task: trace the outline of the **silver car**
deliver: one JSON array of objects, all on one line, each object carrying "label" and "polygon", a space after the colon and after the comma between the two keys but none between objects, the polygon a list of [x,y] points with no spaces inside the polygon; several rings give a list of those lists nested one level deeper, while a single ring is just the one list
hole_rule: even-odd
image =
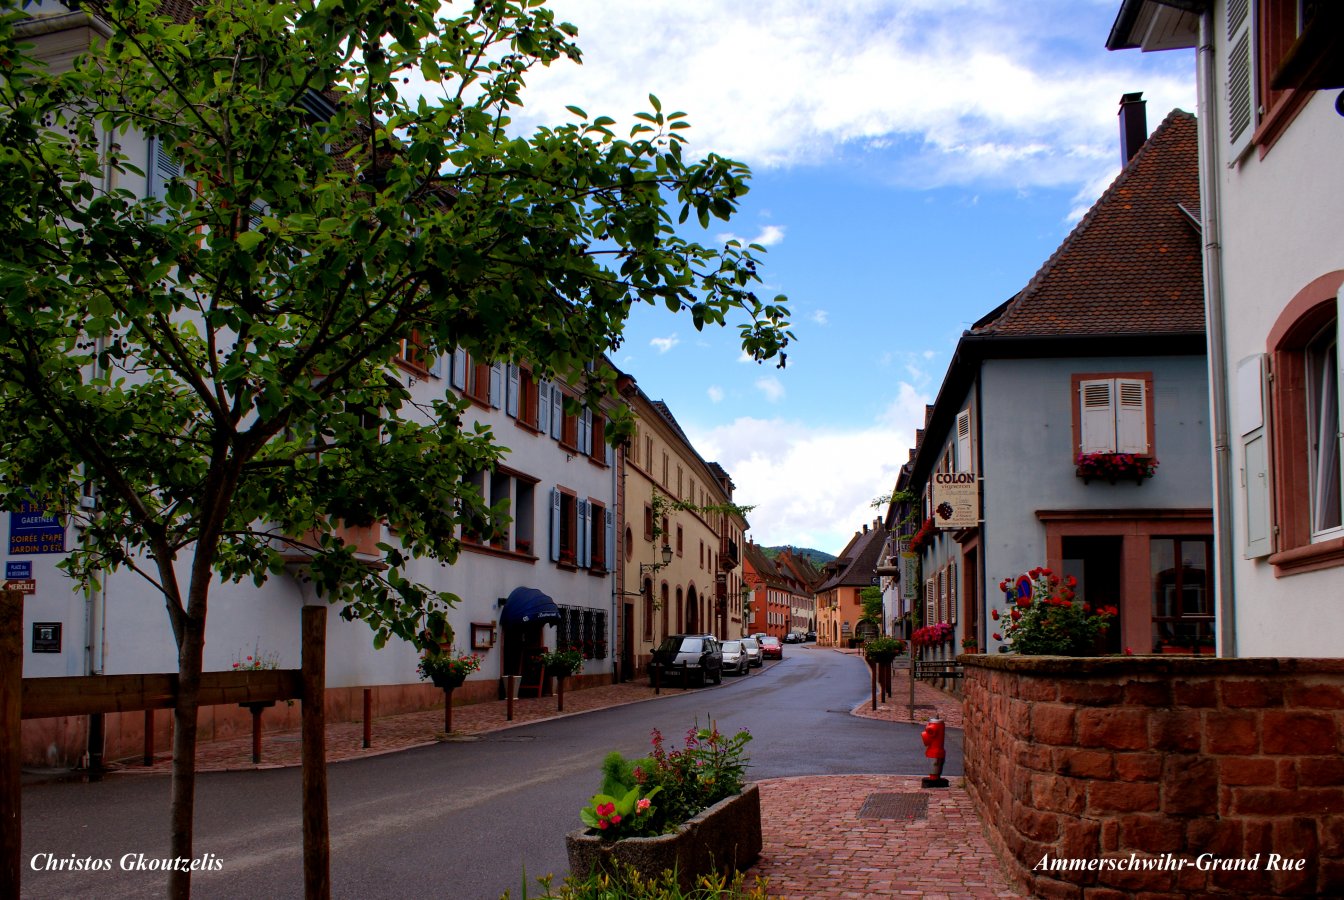
[{"label": "silver car", "polygon": [[763,653],[759,642],[754,636],[741,639],[742,646],[749,660],[749,665],[753,667],[759,667],[763,665]]},{"label": "silver car", "polygon": [[723,672],[744,675],[750,673],[750,660],[741,640],[730,640],[722,642],[721,647],[723,659]]}]

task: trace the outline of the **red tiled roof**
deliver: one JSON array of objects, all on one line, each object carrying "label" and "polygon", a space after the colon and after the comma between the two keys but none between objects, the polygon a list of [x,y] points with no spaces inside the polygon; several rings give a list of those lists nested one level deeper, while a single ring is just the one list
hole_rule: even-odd
[{"label": "red tiled roof", "polygon": [[996,316],[972,328],[971,334],[1013,336],[1192,333],[1204,330],[1201,241],[1189,212],[1199,208],[1197,137],[1196,119],[1191,114],[1174,109],[1148,139],[1126,167],[1024,289]]}]

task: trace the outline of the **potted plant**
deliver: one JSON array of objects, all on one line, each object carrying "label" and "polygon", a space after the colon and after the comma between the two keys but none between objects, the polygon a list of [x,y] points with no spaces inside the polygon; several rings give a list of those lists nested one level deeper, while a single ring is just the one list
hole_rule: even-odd
[{"label": "potted plant", "polygon": [[875,663],[890,663],[895,657],[904,653],[906,646],[905,641],[895,638],[886,636],[869,639],[864,646],[864,651],[867,661]]},{"label": "potted plant", "polygon": [[596,872],[613,872],[632,866],[645,879],[658,877],[665,871],[674,871],[684,890],[690,890],[702,876],[717,870],[725,873],[744,870],[757,860],[762,846],[759,790],[745,781],[747,731],[726,737],[711,723],[710,727],[689,729],[683,749],[667,750],[661,733],[654,729],[652,756],[632,761],[613,751],[604,761],[601,788],[579,815],[586,828],[568,833],[566,843],[571,873],[581,878]]},{"label": "potted plant", "polygon": [[972,636],[962,638],[961,645],[964,653],[972,654],[979,653],[979,643],[977,638]]},{"label": "potted plant", "polygon": [[479,669],[481,662],[480,656],[472,654],[463,654],[448,650],[426,651],[422,656],[417,667],[421,680],[429,680],[437,687],[448,690],[455,689],[463,684],[467,675]]},{"label": "potted plant", "polygon": [[562,678],[579,673],[583,665],[583,654],[577,649],[557,649],[557,650],[540,653],[537,658],[548,674]]}]

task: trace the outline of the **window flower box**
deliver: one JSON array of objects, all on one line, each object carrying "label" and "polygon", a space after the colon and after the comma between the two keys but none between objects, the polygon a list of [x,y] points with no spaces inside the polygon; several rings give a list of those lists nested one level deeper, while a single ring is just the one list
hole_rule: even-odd
[{"label": "window flower box", "polygon": [[1137,484],[1154,475],[1159,463],[1154,457],[1136,454],[1098,452],[1077,455],[1076,464],[1076,475],[1084,480],[1085,485],[1094,479],[1107,481],[1113,485],[1121,480],[1133,479]]}]

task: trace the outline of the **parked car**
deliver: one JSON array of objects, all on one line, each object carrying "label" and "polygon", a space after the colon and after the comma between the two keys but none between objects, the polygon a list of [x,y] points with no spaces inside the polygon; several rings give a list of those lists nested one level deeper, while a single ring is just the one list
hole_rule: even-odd
[{"label": "parked car", "polygon": [[783,659],[783,649],[782,644],[778,638],[771,636],[765,636],[760,642],[763,658]]},{"label": "parked car", "polygon": [[747,637],[740,640],[748,656],[750,665],[754,667],[760,667],[763,663],[763,655],[759,641],[754,637]]},{"label": "parked car", "polygon": [[802,642],[802,636],[796,632],[789,632],[784,636],[783,641],[785,643],[798,643]]},{"label": "parked car", "polygon": [[683,685],[694,683],[703,686],[710,678],[717,684],[722,682],[723,657],[719,642],[714,636],[677,634],[667,636],[653,652],[649,669],[658,671],[662,680],[673,678],[681,679]]},{"label": "parked car", "polygon": [[817,637],[816,632],[814,631],[808,631],[805,636],[805,640],[809,642],[815,642]]},{"label": "parked car", "polygon": [[722,642],[721,647],[723,672],[743,675],[750,674],[751,662],[746,650],[740,640],[730,640]]}]

